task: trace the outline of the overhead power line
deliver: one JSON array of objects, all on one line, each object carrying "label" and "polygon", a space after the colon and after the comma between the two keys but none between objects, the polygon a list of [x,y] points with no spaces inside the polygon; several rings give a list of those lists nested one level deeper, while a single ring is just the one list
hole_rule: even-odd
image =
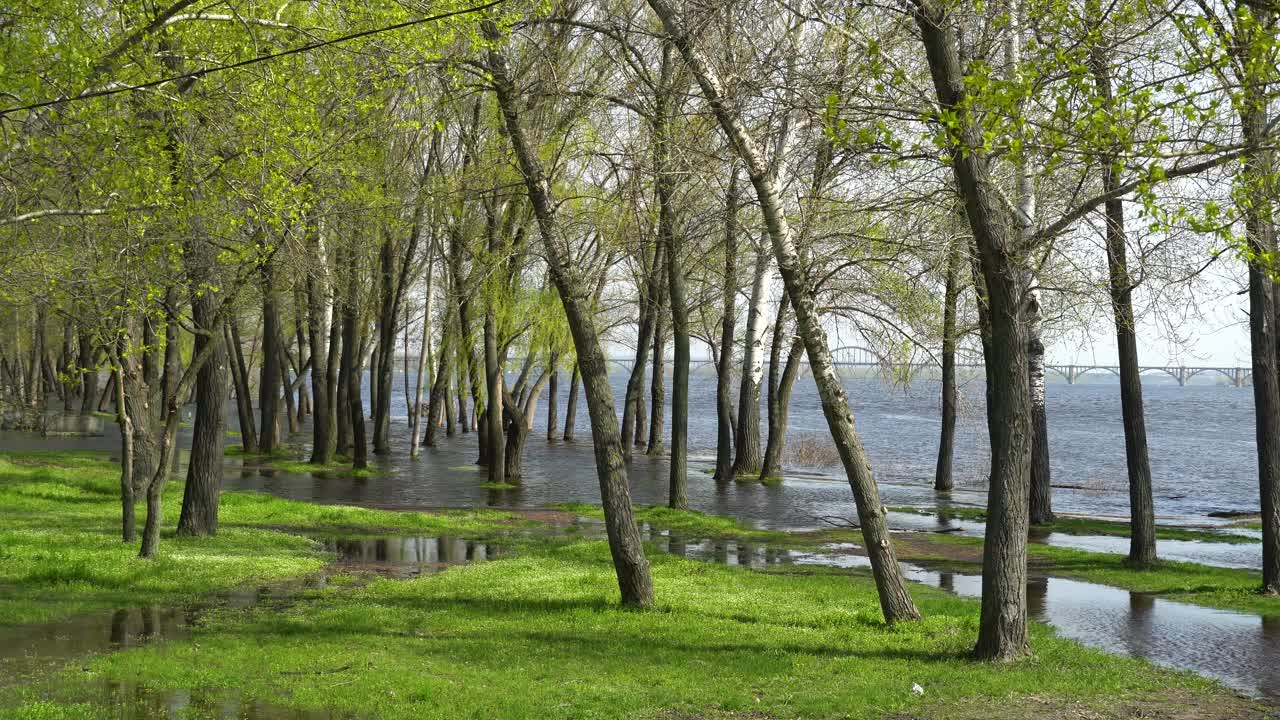
[{"label": "overhead power line", "polygon": [[48,100],[31,104],[11,107],[0,110],[0,117],[17,112],[56,106],[96,98],[147,89],[185,79],[199,79],[213,74],[244,67],[288,56],[307,52],[361,38],[394,31],[413,26],[484,11],[505,2],[505,0],[493,0],[488,3],[359,32],[327,40],[315,42],[278,52],[258,56],[234,63],[214,66],[139,84],[119,86],[86,92],[78,95]]}]

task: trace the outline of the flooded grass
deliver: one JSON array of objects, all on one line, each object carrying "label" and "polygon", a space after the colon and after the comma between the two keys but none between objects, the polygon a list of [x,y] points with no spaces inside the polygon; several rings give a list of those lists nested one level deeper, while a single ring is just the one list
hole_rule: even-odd
[{"label": "flooded grass", "polygon": [[700,717],[707,713],[730,716],[879,718],[981,699],[1033,697],[1083,708],[1103,708],[1120,699],[1159,706],[1161,694],[1172,690],[1240,711],[1255,707],[1199,678],[1093,650],[1053,636],[1043,624],[1033,626],[1036,657],[1009,667],[971,662],[968,655],[977,627],[977,603],[927,588],[912,589],[927,619],[891,628],[883,625],[873,585],[865,574],[779,575],[659,555],[652,558],[658,605],[650,611],[625,611],[617,606],[617,588],[604,542],[559,540],[523,546],[522,554],[409,580],[376,580],[362,587],[320,589],[287,608],[216,613],[194,628],[190,639],[98,657],[56,679],[59,691],[18,701],[19,717],[28,705],[49,717],[76,704],[74,688],[117,684],[144,683],[153,689],[227,688],[298,710],[327,710],[350,716],[389,718]]},{"label": "flooded grass", "polygon": [[[1128,522],[1086,517],[1059,516],[1054,522],[1033,526],[1032,533],[1048,533],[1052,532],[1073,535],[1084,535],[1130,537],[1130,527]],[[1164,540],[1182,540],[1245,544],[1257,543],[1258,539],[1208,530],[1162,525],[1156,525],[1156,538]],[[982,522],[986,520],[986,509],[978,507],[957,506],[937,508],[902,507],[890,507],[890,511]]]},{"label": "flooded grass", "polygon": [[[663,506],[641,506],[634,509],[637,522],[646,523],[654,527],[690,537],[719,538],[730,538],[760,542],[779,542],[795,536],[779,531],[759,530],[733,518],[687,510],[676,510]],[[599,506],[583,503],[560,503],[557,508],[587,518],[603,520],[603,512]]]},{"label": "flooded grass", "polygon": [[[1073,578],[1215,608],[1251,613],[1267,617],[1280,617],[1280,597],[1260,594],[1261,573],[1251,570],[1215,567],[1195,563],[1163,561],[1150,570],[1137,570],[1127,565],[1125,555],[1093,552],[1049,545],[1028,544],[1029,565],[1037,572],[1067,578]],[[899,540],[899,556],[904,560],[933,563],[973,572],[980,572],[982,539],[953,535],[917,534]]]}]

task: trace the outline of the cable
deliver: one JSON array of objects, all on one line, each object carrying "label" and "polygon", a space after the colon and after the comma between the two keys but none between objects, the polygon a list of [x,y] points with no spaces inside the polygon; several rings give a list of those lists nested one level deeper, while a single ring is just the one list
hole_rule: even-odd
[{"label": "cable", "polygon": [[308,44],[279,52],[255,57],[234,63],[216,66],[135,85],[122,86],[83,93],[79,95],[6,108],[0,111],[0,117],[16,112],[39,109],[84,100],[151,88],[183,79],[198,79],[220,72],[239,68],[287,56],[301,53],[369,36],[397,30],[412,26],[483,11],[501,4],[506,0],[492,0],[485,4],[400,23],[380,28],[363,31],[332,39]]}]

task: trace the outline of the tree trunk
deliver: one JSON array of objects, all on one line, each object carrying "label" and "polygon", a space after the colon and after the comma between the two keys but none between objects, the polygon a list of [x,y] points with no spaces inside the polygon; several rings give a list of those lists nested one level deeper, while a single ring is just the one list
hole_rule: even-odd
[{"label": "tree trunk", "polygon": [[348,286],[342,305],[342,373],[345,377],[346,411],[352,446],[351,458],[355,469],[367,468],[367,452],[365,426],[361,393],[361,363],[359,317],[357,306],[359,283],[358,258],[354,251],[348,251]]},{"label": "tree trunk", "polygon": [[[417,457],[424,414],[422,410],[422,400],[425,377],[429,371],[432,335],[431,331],[434,295],[433,291],[434,269],[434,241],[429,244],[426,268],[426,284],[423,303],[423,327],[412,403],[410,405],[410,421],[412,428],[410,448],[411,457]],[[435,409],[437,414],[434,419],[430,418],[430,410],[427,414],[427,424],[434,426],[439,420],[438,398]],[[408,321],[405,322],[406,344],[408,333]]]},{"label": "tree trunk", "polygon": [[229,357],[236,399],[242,447],[245,453],[258,453],[257,436],[248,378],[248,372],[244,362],[243,351],[235,313],[231,313],[224,327],[224,331],[230,352]]},{"label": "tree trunk", "polygon": [[[223,332],[216,317],[218,295],[208,288],[193,295],[191,300],[195,355],[207,354],[208,358],[198,370],[196,384],[196,409],[191,450],[177,531],[180,536],[209,536],[217,533],[219,497],[224,458],[225,428],[225,404],[228,367],[228,359]],[[213,285],[216,280],[216,252],[208,240],[198,234],[189,244],[184,257],[193,286]]]},{"label": "tree trunk", "polygon": [[1276,250],[1275,230],[1272,218],[1276,168],[1273,151],[1259,147],[1268,140],[1267,99],[1262,90],[1265,84],[1258,74],[1274,72],[1273,68],[1262,68],[1252,53],[1265,40],[1257,29],[1260,19],[1244,20],[1244,13],[1265,13],[1260,9],[1246,9],[1242,2],[1237,10],[1236,28],[1251,28],[1242,32],[1236,50],[1238,63],[1247,69],[1242,84],[1247,88],[1239,110],[1244,142],[1253,148],[1246,153],[1243,178],[1246,201],[1243,208],[1249,251],[1249,318],[1256,426],[1262,534],[1262,593],[1280,594],[1280,378],[1277,374],[1278,341],[1275,323],[1279,320],[1275,306],[1276,287],[1271,278],[1269,260]]},{"label": "tree trunk", "polygon": [[309,341],[311,348],[311,385],[313,412],[313,445],[309,463],[319,465],[327,465],[333,462],[336,449],[337,417],[332,388],[329,343],[332,322],[327,259],[319,228],[309,228],[309,246],[318,267],[312,272],[307,273],[306,290]]},{"label": "tree trunk", "polygon": [[427,423],[424,439],[424,445],[431,447],[437,446],[440,420],[442,412],[447,416],[446,420],[447,436],[453,436],[455,432],[455,423],[450,394],[450,384],[454,369],[454,325],[451,312],[444,312],[443,327],[435,378],[432,384],[428,402]]},{"label": "tree trunk", "polygon": [[227,374],[227,356],[221,333],[214,323],[216,309],[213,296],[207,291],[192,299],[193,324],[196,329],[195,352],[200,353],[209,343],[217,343],[209,358],[199,370],[196,385],[196,410],[191,451],[177,532],[181,536],[208,536],[216,534],[225,437],[224,427]]},{"label": "tree trunk", "polygon": [[934,489],[939,492],[949,492],[954,488],[953,469],[954,444],[957,419],[958,392],[956,380],[957,308],[960,291],[960,275],[963,269],[964,245],[957,239],[952,239],[948,252],[944,296],[944,313],[942,335],[941,381],[941,433],[936,466]]},{"label": "tree trunk", "polygon": [[820,325],[811,280],[803,267],[769,169],[761,152],[731,105],[725,100],[720,81],[675,14],[668,0],[648,0],[681,53],[714,111],[720,126],[745,164],[761,205],[786,290],[795,309],[800,335],[804,340],[827,420],[847,473],[856,502],[859,520],[885,618],[890,623],[920,618],[909,595],[894,553],[885,518],[886,514],[864,450],[857,435],[847,398],[836,374],[825,331]]},{"label": "tree trunk", "polygon": [[554,442],[559,428],[558,411],[559,371],[556,365],[559,357],[553,358],[550,374],[548,392],[548,402],[546,428],[546,438],[548,442]]},{"label": "tree trunk", "polygon": [[268,454],[276,452],[279,439],[279,416],[280,394],[282,388],[280,348],[280,321],[277,292],[274,286],[274,274],[272,265],[269,261],[262,267],[263,319],[263,336],[262,344],[263,354],[258,392],[260,417],[258,446],[261,453]]},{"label": "tree trunk", "polygon": [[134,487],[134,454],[132,421],[126,409],[125,400],[126,392],[120,368],[120,362],[117,358],[117,368],[113,376],[115,378],[116,412],[121,434],[121,474],[120,478],[122,510],[122,540],[126,543],[134,543],[136,536],[136,495]]},{"label": "tree trunk", "polygon": [[[1129,488],[1131,522],[1129,564],[1136,568],[1151,568],[1157,561],[1154,512],[1151,478],[1132,296],[1133,285],[1128,270],[1123,200],[1118,197],[1105,203],[1106,228],[1105,233],[1110,295],[1116,329],[1121,397]],[[1091,47],[1091,64],[1096,86],[1106,108],[1113,107],[1113,96],[1109,65],[1101,47]],[[1115,157],[1104,156],[1100,161],[1103,192],[1114,193],[1120,184]],[[1095,13],[1100,12],[1094,3],[1089,8]]]},{"label": "tree trunk", "polygon": [[[1029,517],[1034,526],[1053,522],[1051,479],[1045,394],[1045,349],[1042,338],[1042,317],[1033,258],[1026,258],[1025,263],[1026,287],[1022,320],[1026,327],[1028,380],[1030,396],[1032,442],[1031,453]],[[1020,232],[1022,248],[1028,252],[1033,248],[1034,222],[1037,201],[1034,180],[1024,161],[1014,163],[1017,205],[1015,219]],[[1011,73],[1016,73],[1022,64],[1023,24],[1022,0],[1010,0],[1008,15],[1009,27],[1005,29],[1006,59]]]},{"label": "tree trunk", "polygon": [[81,400],[80,415],[89,415],[94,412],[99,393],[98,349],[94,345],[87,329],[82,325],[79,329],[78,339],[79,347],[77,362],[81,375]]},{"label": "tree trunk", "polygon": [[[635,447],[648,448],[649,431],[648,416],[652,399],[648,404],[642,396],[636,398],[635,407],[634,436],[631,445]],[[654,332],[653,347],[651,351],[651,355],[662,347],[661,330],[661,318],[654,318]],[[643,389],[645,383],[646,371],[641,371],[640,384]],[[650,380],[650,397],[655,390],[653,380]]]},{"label": "tree trunk", "polygon": [[763,373],[763,338],[765,330],[766,281],[772,256],[760,249],[757,253],[745,338],[735,443],[735,456],[731,476],[737,478],[758,473],[761,466],[760,435],[760,390]]},{"label": "tree trunk", "polygon": [[394,346],[397,329],[398,310],[396,301],[394,253],[390,233],[386,232],[380,248],[379,259],[380,269],[377,359],[372,368],[371,382],[373,413],[373,452],[380,455],[390,454],[389,438],[390,430],[389,424],[394,360]]},{"label": "tree trunk", "polygon": [[796,381],[799,377],[804,350],[803,341],[798,337],[793,340],[780,378],[777,383],[776,398],[772,392],[769,410],[769,432],[759,480],[763,482],[772,482],[782,480],[782,458],[784,453],[791,395]]},{"label": "tree trunk", "polygon": [[570,378],[569,393],[566,405],[566,413],[563,440],[569,442],[574,440],[578,399],[580,383],[580,370],[576,361]]},{"label": "tree trunk", "polygon": [[733,416],[731,368],[733,364],[737,285],[736,269],[737,249],[737,216],[739,200],[738,189],[738,171],[735,167],[731,175],[726,200],[726,212],[724,242],[725,265],[722,289],[722,312],[720,350],[717,367],[717,458],[713,479],[724,481],[732,478],[733,449],[732,444],[736,429]]},{"label": "tree trunk", "polygon": [[619,433],[608,375],[607,360],[599,342],[593,318],[580,300],[585,296],[581,277],[564,252],[564,244],[556,224],[549,182],[535,153],[526,139],[519,119],[513,85],[507,71],[506,60],[496,48],[502,37],[492,22],[484,21],[484,35],[496,46],[488,51],[489,67],[511,145],[518,161],[541,234],[549,268],[561,299],[577,352],[590,416],[602,505],[610,547],[623,606],[648,607],[654,603],[653,585],[641,538],[633,516],[623,453],[627,435]]},{"label": "tree trunk", "polygon": [[45,403],[45,395],[48,389],[44,383],[44,374],[43,370],[47,329],[47,301],[39,300],[35,303],[32,343],[28,377],[28,400],[31,407],[43,413]]},{"label": "tree trunk", "polygon": [[[690,339],[683,259],[683,236],[677,229],[674,202],[676,179],[672,168],[670,144],[670,124],[675,91],[683,90],[672,85],[677,72],[674,48],[669,42],[664,42],[661,74],[654,117],[655,157],[655,179],[659,208],[659,240],[665,245],[668,286],[668,304],[671,310],[674,347],[673,369],[671,446],[668,507],[687,511],[687,451],[690,350]],[[652,426],[659,427],[663,397],[656,392]],[[655,353],[655,384],[662,371]],[[650,441],[651,454],[660,435]]]},{"label": "tree trunk", "polygon": [[505,482],[505,441],[503,433],[503,402],[504,380],[500,365],[497,334],[496,310],[490,302],[485,313],[484,334],[485,374],[487,405],[485,411],[485,437],[486,453],[481,456],[487,468],[487,479],[490,484],[501,484]]},{"label": "tree trunk", "polygon": [[[650,346],[653,341],[656,312],[653,306],[653,290],[646,290],[641,295],[636,352],[625,393],[621,437],[623,441],[623,461],[629,463],[632,456],[632,447],[635,430],[636,418]],[[662,247],[660,243],[655,249],[653,261],[650,267],[650,277],[646,279],[647,287],[653,288],[658,267],[661,263]],[[586,382],[584,369],[584,383]]]},{"label": "tree trunk", "polygon": [[[283,391],[283,398],[285,409],[284,416],[287,422],[288,437],[299,432],[297,412],[289,373],[291,369],[288,357],[287,341],[282,336],[278,342],[282,350],[280,354],[280,374]],[[300,370],[294,375],[298,383],[303,382],[302,372]],[[301,347],[298,352],[301,354]]]},{"label": "tree trunk", "polygon": [[[646,455],[653,457],[660,456],[665,450],[664,436],[665,432],[666,382],[665,368],[667,331],[666,326],[666,315],[668,307],[666,280],[663,276],[662,289],[654,308],[654,331],[652,357],[652,375],[650,379],[649,418],[649,427],[647,435],[641,431],[642,422],[637,423],[636,446],[646,446]],[[662,274],[666,275],[666,249],[664,249],[664,264]],[[638,410],[644,407],[642,397],[638,402]]]},{"label": "tree trunk", "polygon": [[1024,321],[1026,272],[1020,265],[1016,219],[1004,212],[983,154],[982,130],[963,108],[967,91],[953,31],[946,9],[935,0],[918,0],[915,10],[940,107],[945,112],[959,113],[958,133],[950,149],[950,160],[978,250],[991,333],[986,355],[988,426],[991,442],[991,470],[983,563],[982,603],[976,655],[984,659],[1011,660],[1029,653],[1026,604],[1026,538],[1029,522],[1030,461],[1032,436],[1026,325]]}]

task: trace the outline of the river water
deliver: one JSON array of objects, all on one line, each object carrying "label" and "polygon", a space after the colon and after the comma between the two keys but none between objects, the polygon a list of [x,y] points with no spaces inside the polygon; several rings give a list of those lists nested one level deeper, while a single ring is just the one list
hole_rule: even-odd
[{"label": "river water", "polygon": [[[540,403],[526,450],[522,488],[499,494],[480,488],[474,434],[444,440],[415,463],[408,460],[403,378],[397,376],[393,415],[393,454],[379,461],[386,475],[359,482],[305,478],[230,478],[233,486],[268,490],[297,498],[399,505],[452,506],[483,504],[534,506],[567,501],[599,502],[585,404],[580,402],[576,443],[546,442],[546,397]],[[1183,524],[1214,523],[1212,511],[1257,509],[1258,498],[1251,390],[1223,385],[1148,381],[1145,391],[1156,512],[1162,522]],[[706,473],[713,466],[716,433],[714,376],[695,373],[690,382],[690,501],[695,509],[734,516],[774,529],[812,528],[825,518],[853,516],[852,498],[840,469],[823,463],[834,459],[815,387],[810,377],[800,378],[793,396],[788,437],[792,446],[816,448],[805,468],[792,463],[781,488],[742,483],[718,488]],[[1100,516],[1128,517],[1127,483],[1118,384],[1100,383],[1049,383],[1047,401],[1055,511]],[[926,380],[898,388],[876,377],[845,380],[859,431],[888,505],[932,506],[938,503],[932,485],[940,426],[938,382]],[[982,380],[962,382],[962,406],[955,451],[956,504],[985,504],[985,478],[989,465]],[[630,469],[633,496],[642,504],[666,501],[666,460],[639,455]],[[616,372],[612,378],[616,403],[620,404],[626,376]],[[561,383],[559,406],[563,423],[567,381]]]}]

